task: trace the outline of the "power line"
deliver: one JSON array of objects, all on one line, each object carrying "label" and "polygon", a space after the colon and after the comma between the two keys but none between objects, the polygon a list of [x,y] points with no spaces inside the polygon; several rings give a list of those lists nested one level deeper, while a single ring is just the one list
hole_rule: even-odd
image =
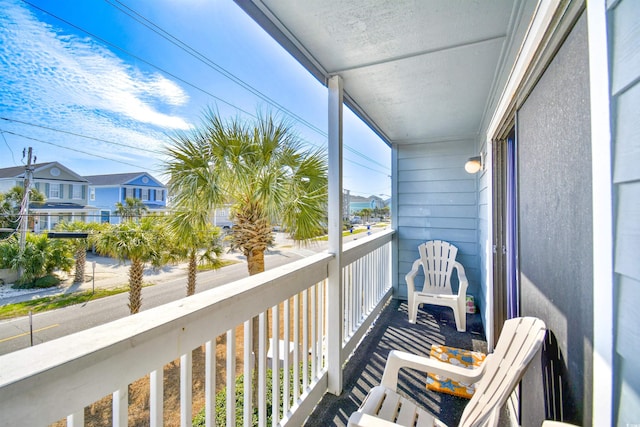
[{"label": "power line", "polygon": [[237,110],[254,118],[258,118],[253,114],[221,98],[198,86],[185,80],[174,74],[142,58],[127,50],[76,25],[40,7],[33,4],[26,0],[22,0],[23,2],[40,11],[84,33],[89,35],[95,39],[118,50],[135,59],[151,67],[156,69],[169,76],[195,89],[204,93],[209,96]]},{"label": "power line", "polygon": [[[142,15],[119,0],[113,0],[131,12],[131,14],[119,7],[109,0],[104,0],[106,3],[120,11],[151,30],[195,58],[246,90],[277,108],[325,138],[329,136],[325,131],[312,124],[305,119],[280,104],[279,103],[263,93],[212,60],[205,55]],[[382,167],[386,168],[388,167],[367,156],[363,153],[345,144],[344,147],[349,151],[369,161]]]},{"label": "power line", "polygon": [[4,132],[0,132],[1,135],[2,133],[2,137],[9,150],[11,153],[12,159],[14,164],[16,164],[16,163],[13,151],[7,141],[5,135],[4,137]]},{"label": "power line", "polygon": [[54,146],[68,150],[84,154],[89,156],[96,157],[115,162],[135,167],[135,168],[147,170],[153,172],[164,173],[161,170],[153,169],[114,159],[108,157],[93,153],[88,152],[54,143],[25,135],[13,132],[12,131],[0,130],[2,132],[16,136],[21,137],[38,142]]},{"label": "power line", "polygon": [[31,126],[75,136],[115,145],[137,150],[152,153],[157,154],[157,151],[117,142],[105,140],[100,138],[84,135],[68,131],[53,128],[42,125],[22,121],[3,117],[0,117],[1,120],[3,120],[26,125]]},{"label": "power line", "polygon": [[246,90],[280,110],[321,135],[327,137],[327,133],[300,116],[283,106],[273,99],[263,93],[215,62],[202,53],[153,22],[125,4],[118,0],[115,0],[118,4],[127,9],[129,12],[116,5],[109,0],[104,0],[105,2],[138,22],[195,58]]},{"label": "power line", "polygon": [[[27,0],[22,0],[23,2],[40,11],[51,16],[60,21],[128,55],[197,90],[253,118],[258,118],[255,114],[251,113],[232,103],[227,101],[200,87],[164,69],[105,39],[42,8],[31,3]],[[228,75],[222,74],[232,80],[239,80],[235,83],[242,85],[239,81],[245,84],[244,88],[256,95],[269,102],[270,98],[264,95],[231,73],[223,69],[200,53],[136,12],[124,5],[123,5],[159,29],[164,33],[168,35],[166,37],[152,29],[153,31],[170,41],[168,37],[175,39],[186,47],[182,48],[193,56],[198,55],[202,57],[201,61],[208,61],[212,64],[211,67],[222,73],[222,71],[217,70],[214,65],[222,69]],[[326,133],[283,107],[275,101],[271,100],[274,105],[293,116],[294,119],[301,122],[326,138]],[[346,149],[363,158],[382,167],[387,168],[386,166],[374,160],[360,152],[345,144]],[[309,145],[316,146],[314,143],[304,140]],[[127,13],[126,14],[142,24],[139,20]],[[125,13],[121,9],[112,4],[110,5]],[[196,53],[189,53],[187,49],[188,49]],[[144,25],[151,29],[148,25]],[[360,165],[361,166],[367,168],[366,166]]]},{"label": "power line", "polygon": [[[40,7],[33,4],[26,0],[21,1],[40,11],[51,16],[56,19],[84,33],[85,33],[107,45],[119,50],[135,59],[140,61],[193,88],[204,93],[209,96],[251,117],[256,118],[256,115],[249,112],[223,99],[200,87],[183,79],[176,75],[138,56],[129,51],[94,34]],[[386,168],[386,166],[377,162],[345,144],[345,148],[357,155],[362,157],[367,160]],[[366,166],[349,160],[351,162],[360,166],[378,173],[382,173]],[[309,141],[303,140],[305,143],[316,146]],[[114,159],[104,158],[108,160]],[[74,151],[83,152],[78,150]],[[62,147],[68,149],[68,147]],[[43,141],[40,142],[48,143]],[[128,164],[123,162],[120,163]]]}]

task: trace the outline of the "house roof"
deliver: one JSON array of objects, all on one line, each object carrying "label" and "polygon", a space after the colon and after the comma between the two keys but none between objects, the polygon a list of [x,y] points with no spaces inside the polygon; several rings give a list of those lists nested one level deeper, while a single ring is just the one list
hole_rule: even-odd
[{"label": "house roof", "polygon": [[101,175],[85,176],[84,178],[88,180],[92,185],[97,186],[121,185],[125,185],[130,183],[140,177],[147,176],[157,184],[162,185],[161,183],[157,181],[154,177],[145,172],[132,172],[130,173],[109,174]]},{"label": "house roof", "polygon": [[296,0],[234,0],[237,4],[261,26],[324,85],[334,75],[343,76],[344,102],[389,144],[456,140],[477,137],[497,100],[495,90],[504,84],[510,70],[506,66],[517,53],[535,10],[537,0],[499,0],[487,2],[471,2],[464,0],[434,1],[388,1],[384,2],[329,0],[300,1]]},{"label": "house roof", "polygon": [[[6,168],[0,168],[0,178],[24,178],[24,175],[26,167],[25,165],[20,165],[22,166],[18,166]],[[48,163],[33,164],[33,168],[41,168],[55,163],[57,162],[46,162]]]},{"label": "house roof", "polygon": [[[46,178],[54,180],[59,179],[82,182],[86,182],[85,179],[70,169],[58,162],[54,162],[36,163],[32,164],[34,175],[34,179],[43,179],[40,173],[46,170],[50,170],[52,176]],[[9,178],[20,179],[24,178],[26,167],[27,166],[24,165],[18,166],[0,169],[0,179],[5,178]],[[60,175],[61,169],[68,176]],[[52,173],[58,168],[55,175]]]}]

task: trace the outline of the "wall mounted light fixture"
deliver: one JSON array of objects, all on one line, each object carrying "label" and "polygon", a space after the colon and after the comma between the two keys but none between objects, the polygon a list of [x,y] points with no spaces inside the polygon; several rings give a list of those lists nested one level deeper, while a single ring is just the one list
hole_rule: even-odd
[{"label": "wall mounted light fixture", "polygon": [[468,160],[465,164],[464,168],[467,173],[474,174],[480,171],[483,167],[482,156],[476,156],[468,159]]}]

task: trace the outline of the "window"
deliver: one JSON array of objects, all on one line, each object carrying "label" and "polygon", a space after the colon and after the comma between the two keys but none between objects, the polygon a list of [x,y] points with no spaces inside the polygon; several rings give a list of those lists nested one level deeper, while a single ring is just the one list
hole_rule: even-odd
[{"label": "window", "polygon": [[155,190],[155,200],[158,201],[162,201],[163,199],[163,190]]},{"label": "window", "polygon": [[93,188],[90,188],[90,199],[91,201],[95,201],[95,188],[91,187]]},{"label": "window", "polygon": [[82,185],[74,184],[72,186],[72,198],[75,199],[82,199]]},{"label": "window", "polygon": [[53,184],[53,183],[49,185],[49,193],[48,197],[52,199],[59,199],[60,197],[60,184]]},{"label": "window", "polygon": [[150,190],[148,189],[142,189],[141,192],[141,197],[142,201],[148,201],[149,199],[149,194]]},{"label": "window", "polygon": [[132,188],[126,188],[126,198],[134,198],[134,189]]}]

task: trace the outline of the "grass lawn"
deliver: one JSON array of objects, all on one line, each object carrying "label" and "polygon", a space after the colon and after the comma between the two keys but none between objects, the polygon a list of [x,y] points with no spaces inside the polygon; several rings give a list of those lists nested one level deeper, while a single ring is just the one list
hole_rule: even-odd
[{"label": "grass lawn", "polygon": [[12,304],[8,304],[0,307],[0,319],[8,319],[16,317],[28,315],[31,310],[34,313],[47,311],[65,307],[71,305],[83,303],[90,300],[102,298],[120,293],[127,292],[129,288],[115,288],[113,289],[96,289],[94,293],[87,291],[56,295]]},{"label": "grass lawn", "polygon": [[[101,288],[96,289],[94,293],[90,291],[86,291],[55,295],[17,303],[0,306],[0,320],[13,318],[28,315],[30,311],[37,313],[61,308],[81,303],[114,295],[129,291],[128,287],[125,285],[121,287],[107,289]],[[209,265],[199,266],[198,270],[203,271],[220,268],[229,265],[237,263],[237,261],[227,260],[222,260],[219,265]],[[143,287],[155,285],[152,283],[143,283]]]}]

